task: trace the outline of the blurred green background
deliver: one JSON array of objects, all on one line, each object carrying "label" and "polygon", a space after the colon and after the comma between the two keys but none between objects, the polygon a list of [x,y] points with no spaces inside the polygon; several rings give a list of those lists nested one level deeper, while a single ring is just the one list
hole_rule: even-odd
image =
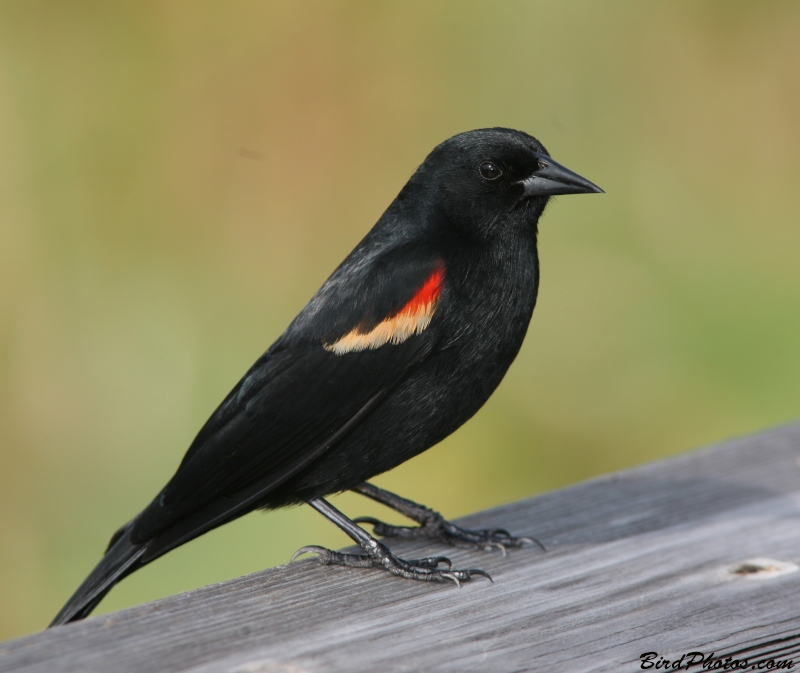
[{"label": "blurred green background", "polygon": [[[499,390],[475,419],[445,442],[376,482],[455,516],[796,418],[800,403],[800,2],[593,2],[118,2],[3,0],[0,4],[0,640],[43,628],[99,558],[111,533],[143,507],[170,477],[196,431],[226,393],[374,222],[434,144],[459,131],[498,124],[537,135],[558,160],[604,187],[607,196],[560,197],[541,222],[542,281],[539,304],[523,350]],[[100,613],[285,562],[307,542],[343,547],[348,540],[308,507],[268,514],[255,513],[179,549],[121,583],[101,606]],[[386,514],[353,495],[337,501],[351,515]]]}]

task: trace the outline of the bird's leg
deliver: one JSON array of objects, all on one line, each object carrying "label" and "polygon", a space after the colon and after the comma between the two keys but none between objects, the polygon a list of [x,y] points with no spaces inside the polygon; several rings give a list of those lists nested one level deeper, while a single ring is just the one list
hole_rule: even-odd
[{"label": "bird's leg", "polygon": [[447,521],[437,512],[368,483],[364,482],[353,490],[389,507],[420,524],[416,527],[393,526],[370,517],[362,517],[355,519],[355,523],[366,523],[372,525],[374,534],[383,537],[393,537],[407,539],[427,538],[437,540],[457,547],[481,549],[485,550],[498,549],[504,554],[507,548],[517,548],[527,544],[536,544],[544,551],[544,547],[537,539],[526,537],[512,537],[508,531],[501,529],[472,530],[464,529]]},{"label": "bird's leg", "polygon": [[[365,553],[361,554],[348,554],[337,552],[318,546],[307,546],[300,549],[293,555],[292,560],[304,553],[315,553],[319,555],[320,562],[326,565],[339,565],[351,567],[378,567],[405,578],[426,581],[452,581],[459,585],[463,581],[469,581],[475,574],[492,579],[487,573],[478,569],[453,570],[451,562],[446,557],[430,557],[414,560],[404,560],[396,556],[383,544],[374,538],[322,498],[313,499],[307,503],[334,523],[357,543]],[[440,564],[446,565],[448,569],[437,569]]]}]

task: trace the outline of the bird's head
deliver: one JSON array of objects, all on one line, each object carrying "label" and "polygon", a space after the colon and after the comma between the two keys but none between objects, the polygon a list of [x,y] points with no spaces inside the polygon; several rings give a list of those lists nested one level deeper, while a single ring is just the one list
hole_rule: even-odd
[{"label": "bird's head", "polygon": [[482,237],[492,236],[511,227],[535,225],[550,196],[564,194],[603,193],[598,186],[551,159],[543,145],[535,138],[525,133],[511,129],[494,128],[474,130],[456,135],[443,142],[432,151],[416,174],[432,188],[431,195],[449,221],[461,228],[467,228]]}]

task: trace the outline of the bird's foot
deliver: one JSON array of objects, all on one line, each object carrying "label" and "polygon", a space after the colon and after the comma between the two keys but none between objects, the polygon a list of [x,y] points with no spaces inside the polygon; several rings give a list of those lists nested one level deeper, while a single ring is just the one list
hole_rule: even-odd
[{"label": "bird's foot", "polygon": [[[413,560],[405,560],[395,556],[384,544],[372,539],[365,544],[361,545],[366,553],[360,554],[352,554],[337,552],[318,546],[305,546],[293,554],[292,560],[305,553],[316,553],[323,565],[338,565],[350,567],[375,567],[382,568],[395,575],[409,579],[441,582],[452,581],[458,586],[463,582],[471,580],[475,576],[483,576],[493,581],[489,574],[479,569],[453,570],[451,561],[445,557],[429,557]],[[439,569],[438,565],[445,565],[447,569]]]},{"label": "bird's foot", "polygon": [[541,542],[532,537],[515,537],[503,529],[494,529],[472,530],[462,528],[444,519],[438,512],[426,508],[425,515],[419,526],[411,527],[390,525],[370,517],[361,517],[354,520],[355,523],[361,524],[365,523],[373,526],[373,534],[382,537],[408,539],[418,539],[422,538],[436,540],[455,547],[488,550],[497,549],[505,556],[508,548],[519,548],[527,544],[535,544],[545,551]]}]

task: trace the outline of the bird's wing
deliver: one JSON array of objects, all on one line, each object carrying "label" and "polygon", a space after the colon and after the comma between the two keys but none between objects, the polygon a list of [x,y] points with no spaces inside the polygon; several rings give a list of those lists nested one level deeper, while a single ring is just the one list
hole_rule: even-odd
[{"label": "bird's wing", "polygon": [[135,543],[149,542],[144,562],[252,508],[255,503],[322,454],[373,409],[403,376],[435,347],[435,326],[431,326],[445,283],[445,265],[435,253],[417,248],[402,248],[380,256],[358,268],[340,267],[278,340],[245,375],[202,428],[171,481],[135,521],[130,536]]}]

